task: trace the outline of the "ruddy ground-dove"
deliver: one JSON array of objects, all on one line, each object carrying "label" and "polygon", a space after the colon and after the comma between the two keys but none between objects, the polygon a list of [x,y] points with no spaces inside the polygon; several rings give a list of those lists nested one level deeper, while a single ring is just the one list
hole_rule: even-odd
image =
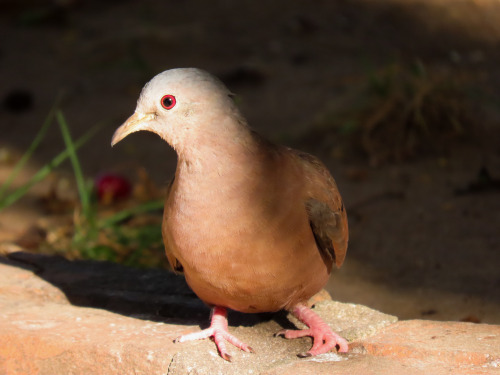
[{"label": "ruddy ground-dove", "polygon": [[341,353],[348,350],[348,342],[336,333],[304,303],[326,284],[333,265],[341,266],[345,257],[348,240],[348,228],[346,211],[334,180],[322,163],[309,154],[270,143],[249,128],[233,100],[231,92],[216,78],[204,71],[193,68],[171,69],[155,76],[142,90],[135,112],[115,133],[112,139],[112,146],[133,132],[147,130],[156,133],[174,148],[178,156],[177,169],[166,198],[162,231],[167,257],[173,269],[184,273],[187,282],[200,299],[212,307],[211,325],[207,329],[180,337],[177,342],[212,337],[222,357],[230,361],[225,340],[247,352],[253,349],[228,332],[227,308],[247,313],[270,312],[286,309],[310,328],[303,330],[285,330],[281,332],[286,338],[313,336],[313,347],[304,355],[309,356],[327,352],[338,346]]}]

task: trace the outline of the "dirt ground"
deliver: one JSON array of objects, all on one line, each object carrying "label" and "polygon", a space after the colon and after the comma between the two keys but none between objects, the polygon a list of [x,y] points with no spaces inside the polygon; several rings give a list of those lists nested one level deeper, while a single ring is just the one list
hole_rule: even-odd
[{"label": "dirt ground", "polygon": [[[458,320],[500,324],[500,115],[500,2],[495,0],[403,0],[277,1],[262,3],[251,1],[123,1],[33,0],[21,2],[3,1],[0,19],[0,101],[0,181],[4,181],[17,156],[27,149],[59,93],[64,91],[63,109],[75,138],[99,121],[107,121],[106,127],[78,153],[88,177],[109,171],[133,175],[136,168],[142,165],[159,185],[164,185],[174,171],[176,159],[172,150],[153,134],[137,134],[111,150],[110,141],[114,129],[133,111],[141,87],[155,74],[172,67],[197,66],[220,76],[238,96],[240,104],[252,127],[274,141],[299,147],[317,155],[329,166],[343,195],[349,215],[351,241],[345,265],[332,276],[328,288],[336,300],[361,303],[402,318]],[[0,241],[13,241],[43,214],[37,200],[48,184],[35,187],[27,197],[0,213]],[[54,126],[16,185],[64,148],[61,136]],[[415,131],[414,117],[423,115],[426,132]],[[359,124],[347,137],[338,122]],[[432,91],[440,79],[452,88]],[[383,80],[386,72],[396,71],[390,84]],[[377,97],[372,95],[372,88],[390,89]],[[422,103],[419,94],[429,88],[431,95]],[[407,115],[406,103],[417,102]],[[411,73],[414,67],[425,69],[426,73]],[[71,171],[68,162],[61,169]]]}]

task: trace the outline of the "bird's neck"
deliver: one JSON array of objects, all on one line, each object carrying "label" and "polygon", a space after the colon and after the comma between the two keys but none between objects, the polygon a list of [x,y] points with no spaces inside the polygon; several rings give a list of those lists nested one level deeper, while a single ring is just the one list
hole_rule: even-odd
[{"label": "bird's neck", "polygon": [[188,172],[191,174],[201,174],[207,176],[213,173],[220,175],[234,171],[235,168],[248,168],[247,164],[254,160],[259,153],[260,149],[260,139],[243,122],[237,122],[237,119],[228,117],[224,122],[218,124],[212,128],[206,127],[202,133],[191,139],[189,143],[185,142],[182,149],[176,149],[178,156],[178,169],[181,168],[183,172]]},{"label": "bird's neck", "polygon": [[182,153],[178,153],[178,162],[176,174],[176,180],[183,192],[197,199],[202,199],[204,192],[211,192],[214,188],[223,196],[232,192],[240,191],[243,186],[251,186],[258,180],[257,176],[266,175],[272,163],[270,153],[271,148],[263,146],[261,138],[245,127],[230,135],[226,133],[213,137],[206,136],[203,142],[199,142],[197,147]]},{"label": "bird's neck", "polygon": [[195,149],[190,150],[190,152],[179,155],[178,164],[178,168],[182,168],[186,172],[190,174],[197,174],[207,177],[213,175],[223,176],[228,173],[234,173],[235,170],[247,167],[251,160],[252,156],[258,147],[254,144],[252,139],[243,139],[239,138],[227,139],[218,139],[206,140]]}]

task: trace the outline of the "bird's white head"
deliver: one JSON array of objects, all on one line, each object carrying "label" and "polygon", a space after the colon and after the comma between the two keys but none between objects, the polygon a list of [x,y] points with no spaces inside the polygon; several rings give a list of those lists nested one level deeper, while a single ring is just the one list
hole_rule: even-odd
[{"label": "bird's white head", "polygon": [[114,145],[133,132],[144,130],[155,132],[179,152],[183,148],[198,144],[203,139],[220,136],[225,133],[230,136],[231,130],[237,131],[244,121],[231,98],[232,94],[217,78],[202,70],[194,68],[180,68],[165,71],[157,75],[145,85],[138,100],[135,112],[128,120],[115,131],[111,144]]}]

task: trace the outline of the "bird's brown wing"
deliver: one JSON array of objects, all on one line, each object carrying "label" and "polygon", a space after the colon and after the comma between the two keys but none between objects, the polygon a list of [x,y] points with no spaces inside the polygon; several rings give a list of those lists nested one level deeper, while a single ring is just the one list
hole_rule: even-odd
[{"label": "bird's brown wing", "polygon": [[304,167],[306,182],[306,192],[307,196],[305,204],[313,233],[318,247],[321,252],[324,259],[330,264],[334,262],[338,268],[341,266],[345,258],[348,242],[348,224],[346,211],[336,184],[333,178],[325,166],[316,158],[304,152],[294,151],[299,158]]},{"label": "bird's brown wing", "polygon": [[[182,265],[172,252],[170,244],[168,243],[168,239],[165,235],[163,229],[162,229],[165,252],[170,265],[172,269],[175,273],[183,273],[183,267]],[[167,187],[165,199],[165,205],[167,205],[169,201],[169,195],[171,194],[174,184],[175,178],[174,176]],[[164,210],[164,215],[166,215],[167,209]],[[163,219],[163,223],[166,223],[165,217]]]}]

